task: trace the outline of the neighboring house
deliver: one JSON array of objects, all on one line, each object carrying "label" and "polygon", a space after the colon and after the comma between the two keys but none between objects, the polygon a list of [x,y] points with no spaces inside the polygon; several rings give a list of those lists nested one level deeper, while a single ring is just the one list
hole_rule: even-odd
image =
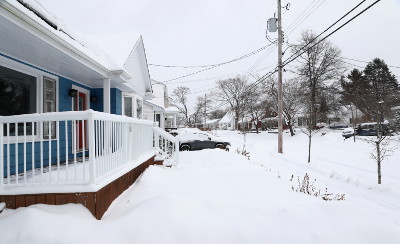
[{"label": "neighboring house", "polygon": [[224,130],[235,130],[235,119],[233,113],[228,111],[219,121],[218,124],[218,128]]},{"label": "neighboring house", "polygon": [[147,100],[144,104],[145,108],[150,116],[151,110],[153,110],[153,121],[158,123],[159,127],[166,130],[173,129],[177,129],[177,117],[180,111],[175,107],[171,105],[168,95],[168,91],[167,86],[163,83],[151,79],[151,83],[153,94],[152,100]]},{"label": "neighboring house", "polygon": [[195,128],[198,128],[204,130],[214,130],[219,128],[218,125],[218,121],[219,123],[220,119],[215,119],[211,120],[207,119],[204,123],[204,117],[201,121],[195,124]]},{"label": "neighboring house", "polygon": [[205,127],[205,128],[213,130],[218,129],[218,124],[221,119],[215,119],[211,120],[206,120]]},{"label": "neighboring house", "polygon": [[156,151],[161,146],[165,152],[167,144],[159,145],[160,137],[171,142],[173,147],[177,149],[174,139],[158,128],[153,128],[153,123],[139,119],[144,117],[143,101],[151,96],[152,89],[142,37],[133,42],[122,60],[115,60],[86,42],[38,3],[32,0],[0,0],[0,7],[0,202],[6,202],[8,208],[14,208],[39,203],[59,204],[75,202],[81,203],[88,207],[97,218],[101,217],[113,200],[136,179],[141,172],[153,161]]}]

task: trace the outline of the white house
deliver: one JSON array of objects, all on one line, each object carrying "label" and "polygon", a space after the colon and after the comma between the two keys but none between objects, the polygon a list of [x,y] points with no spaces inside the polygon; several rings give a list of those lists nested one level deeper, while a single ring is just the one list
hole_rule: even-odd
[{"label": "white house", "polygon": [[144,108],[146,111],[146,115],[150,116],[152,110],[153,114],[154,122],[157,122],[162,129],[173,129],[177,127],[177,123],[176,122],[179,111],[176,107],[172,106],[169,99],[167,86],[164,83],[153,80],[151,80],[152,89],[153,93],[153,96],[151,100],[149,99],[144,102]]},{"label": "white house", "polygon": [[228,111],[224,116],[224,117],[219,120],[218,123],[218,128],[224,130],[234,130],[235,128],[235,119],[233,113]]}]

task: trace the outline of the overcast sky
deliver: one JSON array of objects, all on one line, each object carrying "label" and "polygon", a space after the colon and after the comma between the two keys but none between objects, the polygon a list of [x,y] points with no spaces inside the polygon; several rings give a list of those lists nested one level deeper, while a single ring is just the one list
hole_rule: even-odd
[{"label": "overcast sky", "polygon": [[[204,0],[200,1],[182,0],[148,0],[144,1],[122,0],[37,0],[49,10],[72,27],[76,31],[85,35],[96,36],[111,35],[117,38],[128,33],[142,34],[149,64],[192,66],[215,64],[237,58],[269,44],[265,36],[267,19],[274,16],[276,9],[276,0]],[[400,0],[383,0],[329,38],[331,42],[341,49],[344,57],[367,61],[377,57],[383,58],[388,65],[400,66]],[[283,27],[285,31],[285,40],[295,44],[303,30],[310,29],[319,34],[362,0],[296,0],[294,1],[283,1],[282,5],[290,4],[289,10],[283,10]],[[184,78],[167,82],[169,93],[178,85],[188,86],[192,90],[191,100],[213,88],[216,80],[230,77],[240,74],[246,75],[250,73],[262,75],[273,69],[277,62],[277,51],[271,47],[241,61],[226,65]],[[199,68],[166,68],[150,66],[150,74],[153,79],[164,82],[199,70]],[[356,12],[360,11],[376,0],[367,0]],[[295,21],[306,9],[308,17]],[[400,76],[400,68],[390,68],[395,75]],[[365,66],[362,62],[347,61],[356,65]],[[277,37],[273,32],[270,37]]]}]

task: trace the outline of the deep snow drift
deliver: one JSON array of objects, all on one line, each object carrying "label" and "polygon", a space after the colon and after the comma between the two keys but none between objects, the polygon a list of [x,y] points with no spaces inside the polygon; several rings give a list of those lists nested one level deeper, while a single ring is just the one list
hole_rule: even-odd
[{"label": "deep snow drift", "polygon": [[[285,133],[283,155],[276,154],[276,134],[246,134],[246,148],[250,153],[250,160],[234,152],[236,148],[243,148],[243,135],[236,132],[218,131],[216,135],[231,139],[232,144],[231,153],[216,149],[181,153],[181,162],[177,167],[167,168],[160,166],[152,166],[141,176],[137,182],[114,202],[101,221],[96,221],[82,205],[51,206],[37,205],[16,210],[5,210],[0,215],[0,243],[47,243],[51,242],[64,243],[397,243],[400,239],[400,154],[398,150],[383,163],[383,185],[376,185],[376,165],[369,155],[373,148],[363,141],[342,140],[340,133],[327,131],[325,135],[316,134],[313,139],[312,163],[307,164],[307,139],[305,135],[299,134],[292,138]],[[316,188],[333,193],[345,194],[345,201],[324,201],[320,198],[293,191],[292,187],[298,187],[297,176],[301,179],[306,172],[314,179]]]}]

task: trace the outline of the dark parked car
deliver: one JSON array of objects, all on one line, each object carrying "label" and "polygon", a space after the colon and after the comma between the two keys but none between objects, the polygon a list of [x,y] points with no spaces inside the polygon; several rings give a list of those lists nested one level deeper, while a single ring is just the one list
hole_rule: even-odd
[{"label": "dark parked car", "polygon": [[[357,126],[354,134],[360,136],[375,136],[377,135],[378,127],[378,123],[365,123],[357,125]],[[386,123],[382,123],[381,126],[382,134],[385,135],[391,135],[389,127],[390,126]],[[346,129],[342,134],[342,136],[346,139],[352,136],[353,136],[353,129],[349,128],[350,129]]]},{"label": "dark parked car", "polygon": [[180,148],[179,146],[180,151],[184,151],[197,150],[217,148],[224,149],[228,151],[231,145],[228,141],[224,139],[210,134],[199,130],[186,130],[176,130],[169,132],[173,135],[177,137],[180,143]]},{"label": "dark parked car", "polygon": [[[378,123],[364,123],[359,125],[358,125],[356,130],[356,134],[362,136],[375,136],[377,135],[378,127]],[[382,134],[384,135],[388,135],[390,131],[389,130],[389,125],[385,123],[382,123],[381,126]]]}]

